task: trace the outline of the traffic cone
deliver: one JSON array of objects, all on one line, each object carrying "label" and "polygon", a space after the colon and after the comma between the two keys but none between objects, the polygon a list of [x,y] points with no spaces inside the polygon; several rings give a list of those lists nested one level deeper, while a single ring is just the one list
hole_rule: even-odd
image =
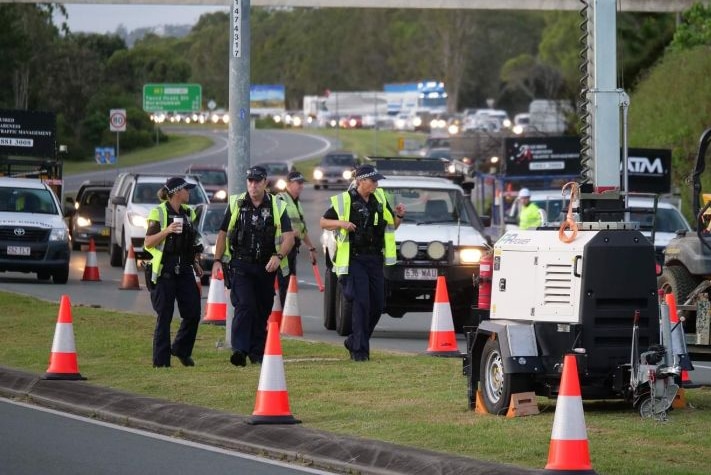
[{"label": "traffic cone", "polygon": [[286,296],[281,325],[281,334],[292,336],[303,336],[303,331],[301,318],[298,303],[298,293],[297,279],[295,275],[290,275],[289,285]]},{"label": "traffic cone", "polygon": [[93,238],[90,238],[89,249],[87,256],[84,272],[81,281],[100,281],[99,271],[98,267],[97,260],[95,245]]},{"label": "traffic cone", "polygon": [[85,380],[78,371],[77,357],[72,322],[70,298],[66,295],[61,295],[60,304],[53,342],[51,351],[49,367],[42,379],[53,380]]},{"label": "traffic cone", "polygon": [[574,355],[569,354],[565,356],[559,392],[557,399],[549,451],[548,462],[545,468],[546,471],[582,474],[596,474],[592,468],[589,451],[576,359]]},{"label": "traffic cone", "polygon": [[439,276],[437,281],[429,341],[427,353],[434,356],[461,356],[457,346],[450,303],[446,283],[444,276]]},{"label": "traffic cone", "polygon": [[212,273],[209,287],[205,313],[201,323],[207,323],[220,325],[224,325],[226,321],[227,305],[223,274],[221,270]]},{"label": "traffic cone", "polygon": [[137,270],[135,252],[134,254],[133,246],[129,246],[128,254],[121,284],[119,289],[124,290],[140,290],[139,279]]},{"label": "traffic cone", "polygon": [[302,422],[293,417],[290,411],[284,372],[282,353],[279,332],[279,328],[275,322],[270,322],[268,326],[268,331],[254,410],[251,417],[246,421],[250,424],[293,424]]},{"label": "traffic cone", "polygon": [[672,329],[672,351],[679,359],[679,363],[682,369],[680,379],[681,381],[680,388],[697,388],[701,386],[692,382],[689,375],[689,370],[694,370],[693,365],[686,349],[685,338],[682,325],[676,325],[679,321],[677,310],[677,303],[673,293],[666,293],[665,300],[669,308],[669,318]]},{"label": "traffic cone", "polygon": [[274,285],[275,293],[273,301],[273,306],[267,323],[276,322],[278,327],[281,327],[281,323],[283,315],[281,303],[279,293],[279,287],[278,280],[275,276],[275,283]]}]

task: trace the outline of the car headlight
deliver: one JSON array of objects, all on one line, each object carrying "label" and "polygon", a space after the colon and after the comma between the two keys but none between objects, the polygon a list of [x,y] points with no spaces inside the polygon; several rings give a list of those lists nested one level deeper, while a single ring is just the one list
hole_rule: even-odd
[{"label": "car headlight", "polygon": [[413,118],[412,122],[415,127],[420,127],[422,124],[422,118],[420,117],[417,117]]},{"label": "car headlight", "polygon": [[227,194],[226,190],[218,190],[213,196],[213,200],[218,200],[222,201],[227,199]]},{"label": "car headlight", "polygon": [[417,256],[418,250],[418,245],[413,241],[403,241],[400,246],[400,253],[403,259],[412,259]]},{"label": "car headlight", "polygon": [[346,170],[344,171],[343,171],[342,175],[345,180],[349,180],[351,179],[353,175],[353,171],[351,170]]},{"label": "car headlight", "polygon": [[479,262],[482,256],[482,251],[477,248],[464,248],[466,249],[461,249],[459,253],[460,257],[460,262],[464,264],[474,264]]},{"label": "car headlight", "polygon": [[90,219],[85,217],[79,216],[76,222],[77,226],[82,227],[90,226],[92,224]]},{"label": "car headlight", "polygon": [[128,213],[129,222],[134,226],[137,227],[141,227],[147,229],[147,221],[146,217],[143,216],[135,213]]},{"label": "car headlight", "polygon": [[275,185],[276,189],[281,190],[283,191],[286,187],[286,181],[283,179],[278,179]]},{"label": "car headlight", "polygon": [[315,180],[321,180],[323,177],[323,171],[317,168],[313,170],[313,176]]},{"label": "car headlight", "polygon": [[447,167],[447,169],[448,173],[453,174],[457,173],[456,172],[456,167],[454,163],[450,163]]},{"label": "car headlight", "polygon": [[448,126],[448,133],[451,135],[457,135],[459,132],[459,126],[456,124],[452,124]]},{"label": "car headlight", "polygon": [[69,241],[69,233],[67,228],[52,228],[49,239],[51,241]]},{"label": "car headlight", "polygon": [[443,258],[446,252],[446,248],[444,244],[438,241],[432,241],[428,246],[427,253],[430,258],[434,260],[438,260]]}]

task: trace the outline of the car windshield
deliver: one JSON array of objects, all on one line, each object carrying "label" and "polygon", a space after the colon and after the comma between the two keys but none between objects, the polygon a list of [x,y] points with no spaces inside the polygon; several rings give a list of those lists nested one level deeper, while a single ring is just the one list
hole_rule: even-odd
[{"label": "car windshield", "polygon": [[222,207],[218,208],[207,208],[203,219],[201,232],[205,233],[209,233],[214,234],[218,233],[219,229],[224,217],[225,213],[225,208]]},{"label": "car windshield", "polygon": [[[137,184],[134,190],[132,199],[133,203],[140,204],[159,204],[158,192],[164,185],[161,183],[142,182]],[[195,187],[189,191],[189,204],[193,205],[207,203],[207,198],[199,187]]]},{"label": "car windshield", "polygon": [[[658,208],[656,212],[656,218],[654,224],[656,232],[661,232],[674,233],[678,230],[689,230],[689,227],[681,214],[676,209],[670,208]],[[651,230],[653,218],[651,213],[639,212],[634,211],[630,213],[630,220],[634,222],[639,222],[642,230]]]},{"label": "car windshield", "polygon": [[0,211],[24,213],[51,214],[58,214],[57,208],[50,191],[43,189],[23,189],[4,187],[0,189]]},{"label": "car windshield", "polygon": [[192,170],[191,173],[199,176],[201,182],[205,185],[216,185],[218,186],[227,185],[227,174],[225,170]]},{"label": "car windshield", "polygon": [[327,166],[336,166],[355,167],[356,165],[355,160],[352,155],[343,154],[345,155],[329,155],[325,156],[323,160],[322,165]]},{"label": "car windshield", "polygon": [[288,164],[275,163],[273,164],[263,164],[263,167],[266,169],[268,176],[279,175],[288,175],[289,171]]},{"label": "car windshield", "polygon": [[95,216],[99,216],[104,214],[109,200],[110,190],[108,189],[93,189],[89,188],[83,192],[79,203],[79,210]]},{"label": "car windshield", "polygon": [[444,190],[417,188],[385,188],[391,208],[398,203],[404,204],[407,211],[404,219],[404,223],[427,224],[470,224],[470,219],[466,212],[462,194],[455,190]]}]

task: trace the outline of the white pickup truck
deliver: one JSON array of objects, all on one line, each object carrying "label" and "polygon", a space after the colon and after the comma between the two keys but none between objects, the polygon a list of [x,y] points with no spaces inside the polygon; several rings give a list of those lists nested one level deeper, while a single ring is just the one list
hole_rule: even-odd
[{"label": "white pickup truck", "polygon": [[[127,244],[131,244],[137,257],[144,256],[143,246],[147,229],[147,217],[150,210],[159,204],[158,192],[172,175],[152,174],[125,172],[118,175],[111,192],[106,210],[106,224],[110,230],[109,248],[111,265],[115,267],[124,267],[128,253]],[[198,185],[190,191],[189,205],[205,204],[209,202],[207,195],[199,179],[194,176],[188,175],[183,177],[190,183]]]}]

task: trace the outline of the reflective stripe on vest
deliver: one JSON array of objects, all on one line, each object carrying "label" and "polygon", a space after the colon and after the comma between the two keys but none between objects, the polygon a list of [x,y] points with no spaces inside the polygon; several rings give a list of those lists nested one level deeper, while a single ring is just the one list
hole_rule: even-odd
[{"label": "reflective stripe on vest", "polygon": [[296,238],[303,239],[303,237],[307,231],[306,224],[301,217],[304,215],[300,202],[295,202],[292,196],[287,192],[281,192],[276,196],[285,202],[286,206],[286,211],[291,221],[292,227]]},{"label": "reflective stripe on vest", "polygon": [[[383,217],[385,221],[384,247],[383,252],[385,261],[385,265],[392,265],[396,263],[396,250],[394,232],[394,218],[388,209],[385,194],[382,189],[377,188],[374,193],[375,197],[381,205],[383,209]],[[336,258],[333,264],[333,271],[338,275],[343,275],[348,274],[349,268],[350,250],[349,233],[346,229],[339,228],[334,234],[337,244]],[[340,221],[349,221],[351,201],[349,192],[345,192],[331,197],[331,203],[338,216]],[[376,214],[373,221],[377,224],[378,215]]]},{"label": "reflective stripe on vest", "polygon": [[[165,239],[163,239],[154,247],[149,247],[145,246],[145,249],[152,257],[151,261],[152,269],[151,281],[155,284],[162,271],[162,261]],[[164,201],[150,211],[147,220],[158,222],[160,226],[160,232],[167,227],[168,210],[167,209],[168,202]],[[190,206],[181,203],[181,209],[188,211],[191,222],[195,221],[196,215],[194,209]]]},{"label": "reflective stripe on vest", "polygon": [[[229,203],[231,216],[227,231],[228,235],[223,258],[224,263],[231,261],[230,236],[231,231],[234,230],[240,211],[241,205],[248,194],[244,192],[238,195],[231,195]],[[274,196],[270,195],[273,215],[276,230],[275,235],[275,249],[277,253],[281,246],[283,239],[281,224],[281,218],[286,209],[286,204],[279,200]],[[288,260],[286,256],[280,261],[280,265],[283,275],[289,274]]]}]

